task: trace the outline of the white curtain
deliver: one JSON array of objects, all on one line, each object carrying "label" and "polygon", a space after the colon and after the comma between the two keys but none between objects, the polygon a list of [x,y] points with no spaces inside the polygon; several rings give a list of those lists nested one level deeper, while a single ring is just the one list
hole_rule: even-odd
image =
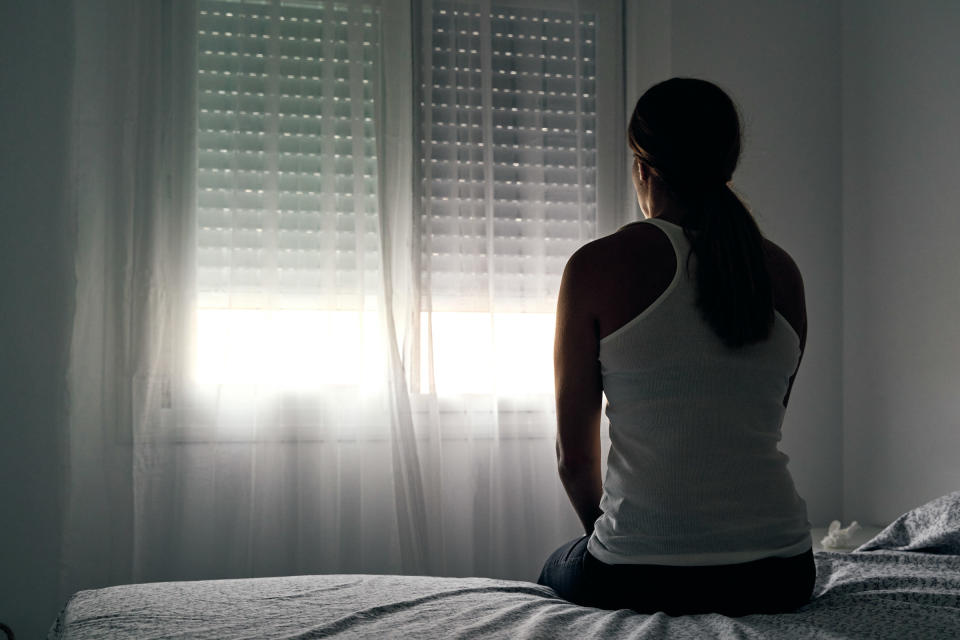
[{"label": "white curtain", "polygon": [[534,578],[546,551],[578,533],[555,472],[552,348],[556,294],[564,264],[571,253],[594,236],[596,227],[595,17],[578,10],[578,2],[513,2],[427,0],[421,3],[417,34],[420,51],[420,131],[418,239],[421,371],[413,376],[422,418],[438,447],[425,459],[440,460],[444,470],[438,481],[440,511],[431,516],[448,538],[447,564],[462,573]]},{"label": "white curtain", "polygon": [[552,310],[563,261],[597,229],[592,53],[595,20],[572,4],[510,11],[487,2],[287,2],[97,0],[76,2],[71,194],[78,228],[77,304],[71,360],[70,479],[62,587],[65,592],[123,582],[342,572],[472,575],[534,580],[547,553],[580,530],[555,475],[551,377]]}]

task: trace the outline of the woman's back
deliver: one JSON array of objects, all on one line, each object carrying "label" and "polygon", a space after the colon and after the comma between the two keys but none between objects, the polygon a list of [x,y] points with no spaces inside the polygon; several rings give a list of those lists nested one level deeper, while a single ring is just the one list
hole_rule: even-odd
[{"label": "woman's back", "polygon": [[[599,519],[588,549],[598,559],[607,563],[697,565],[732,564],[772,556],[790,556],[805,551],[810,545],[805,503],[797,495],[786,467],[787,458],[777,450],[786,396],[801,354],[801,334],[779,309],[768,339],[734,349],[724,344],[696,308],[695,257],[688,262],[689,244],[681,226],[656,218],[627,228],[593,247],[599,250],[595,283],[583,292],[592,303],[599,336],[599,358],[610,423],[611,447]],[[789,313],[802,308],[802,292],[791,279],[779,277],[780,261],[771,268],[775,290],[801,295],[782,308]],[[802,331],[803,317],[794,317]]]}]

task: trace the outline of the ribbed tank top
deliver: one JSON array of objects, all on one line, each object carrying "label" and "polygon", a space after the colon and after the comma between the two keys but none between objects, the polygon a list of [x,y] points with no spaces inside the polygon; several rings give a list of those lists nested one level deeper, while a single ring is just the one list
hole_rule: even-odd
[{"label": "ribbed tank top", "polygon": [[663,294],[639,315],[600,341],[599,354],[611,442],[601,504],[602,515],[597,521],[587,549],[597,559],[608,564],[709,565],[736,564],[773,556],[787,557],[805,552],[811,545],[805,502],[797,493],[787,467],[788,457],[778,450],[784,413],[783,400],[800,357],[799,336],[778,312],[770,336],[766,341],[735,349],[725,346],[696,309],[695,257],[691,257],[689,273],[686,267],[690,246],[680,226],[654,218],[641,222],[655,225],[668,236],[677,257],[677,273]]}]

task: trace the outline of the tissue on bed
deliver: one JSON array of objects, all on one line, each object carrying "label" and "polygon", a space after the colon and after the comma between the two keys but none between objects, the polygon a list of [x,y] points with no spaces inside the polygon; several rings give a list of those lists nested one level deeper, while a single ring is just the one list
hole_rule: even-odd
[{"label": "tissue on bed", "polygon": [[857,521],[853,521],[848,527],[842,529],[840,521],[834,520],[829,524],[828,533],[821,541],[822,546],[826,549],[844,549],[852,546],[850,543],[853,535],[861,528]]}]

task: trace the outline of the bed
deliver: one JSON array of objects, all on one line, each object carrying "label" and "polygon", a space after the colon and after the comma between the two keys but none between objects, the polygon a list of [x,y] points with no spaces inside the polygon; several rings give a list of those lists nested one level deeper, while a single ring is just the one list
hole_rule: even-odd
[{"label": "bed", "polygon": [[627,610],[609,611],[577,606],[561,600],[551,589],[530,583],[477,578],[448,578],[378,575],[320,575],[271,578],[138,584],[78,592],[69,599],[51,629],[47,640],[198,638],[601,638],[605,639],[802,638],[925,639],[960,638],[960,490],[908,512],[852,553],[817,552],[818,577],[812,602],[793,614],[730,618],[715,614],[671,618],[665,614],[643,615]]}]

